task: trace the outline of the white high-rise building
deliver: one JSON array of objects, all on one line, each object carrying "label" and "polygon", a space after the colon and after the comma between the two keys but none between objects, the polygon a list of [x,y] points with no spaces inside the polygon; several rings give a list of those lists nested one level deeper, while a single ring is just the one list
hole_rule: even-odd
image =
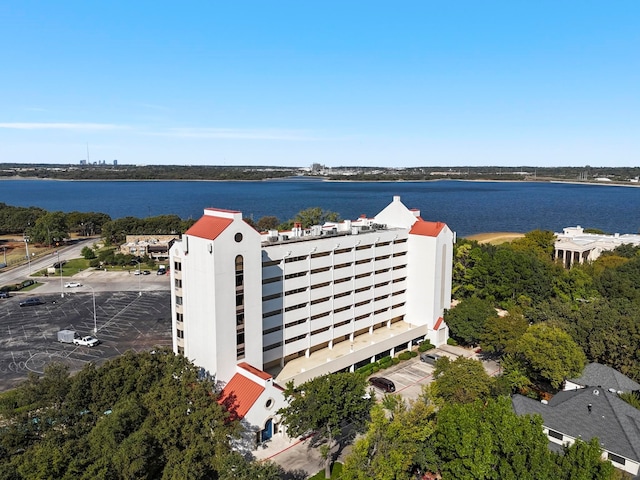
[{"label": "white high-rise building", "polygon": [[454,235],[445,223],[422,221],[419,211],[407,209],[397,197],[374,218],[364,218],[303,228],[298,224],[289,232],[270,231],[261,234],[243,221],[241,212],[206,208],[204,214],[171,248],[173,348],[222,382],[228,382],[236,375],[251,367],[269,373],[278,385],[291,380],[298,384],[321,374],[354,369],[388,355],[393,355],[424,339],[437,346],[447,342],[449,330],[441,317],[451,301],[452,254]]}]

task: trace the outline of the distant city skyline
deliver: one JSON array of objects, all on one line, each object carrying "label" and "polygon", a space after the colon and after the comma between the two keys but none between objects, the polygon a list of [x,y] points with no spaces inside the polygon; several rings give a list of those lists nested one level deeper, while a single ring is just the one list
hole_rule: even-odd
[{"label": "distant city skyline", "polygon": [[640,165],[640,65],[637,59],[640,42],[640,4],[629,0],[617,2],[456,2],[452,4],[425,1],[387,2],[287,1],[193,2],[183,5],[148,1],[95,3],[73,0],[51,3],[28,0],[9,0],[0,4],[0,63],[0,163],[79,164],[91,152],[90,162],[150,165],[239,165],[305,167],[317,162],[328,167],[349,166],[415,167],[420,166],[557,166],[628,167]]}]

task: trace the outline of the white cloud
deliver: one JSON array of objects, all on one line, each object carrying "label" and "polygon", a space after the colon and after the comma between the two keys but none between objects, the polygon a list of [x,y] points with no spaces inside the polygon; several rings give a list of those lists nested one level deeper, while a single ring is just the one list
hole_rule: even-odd
[{"label": "white cloud", "polygon": [[306,141],[315,140],[315,138],[302,131],[266,129],[260,130],[243,129],[221,128],[173,128],[164,133],[156,133],[156,135],[165,135],[174,137],[187,138],[218,139],[245,140],[276,140],[299,141]]},{"label": "white cloud", "polygon": [[129,128],[122,125],[94,123],[41,123],[19,122],[13,122],[11,123],[0,123],[0,128],[8,129],[31,130],[44,130],[48,129],[59,130],[110,130]]}]

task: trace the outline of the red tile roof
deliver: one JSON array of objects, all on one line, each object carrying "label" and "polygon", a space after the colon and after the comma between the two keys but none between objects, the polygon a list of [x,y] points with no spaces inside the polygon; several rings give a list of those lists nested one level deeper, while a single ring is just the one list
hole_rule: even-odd
[{"label": "red tile roof", "polygon": [[443,317],[439,317],[433,329],[437,331],[443,322]]},{"label": "red tile roof", "polygon": [[267,380],[271,379],[272,377],[271,375],[267,373],[252,366],[245,362],[242,362],[237,365],[240,367],[257,376],[262,379]]},{"label": "red tile roof", "polygon": [[216,208],[205,208],[205,210],[211,211],[215,211],[229,213],[241,213],[240,211],[224,209]]},{"label": "red tile roof", "polygon": [[445,223],[441,222],[435,222],[421,221],[419,220],[414,223],[409,233],[413,234],[426,236],[437,237],[446,225]]},{"label": "red tile roof", "polygon": [[233,419],[240,419],[244,417],[265,389],[262,385],[257,384],[241,374],[236,373],[227,384],[224,388],[218,401],[222,405],[226,407]]},{"label": "red tile roof", "polygon": [[205,215],[198,220],[195,224],[186,231],[186,234],[210,240],[213,240],[223,232],[233,221],[232,219],[216,217],[214,216]]}]

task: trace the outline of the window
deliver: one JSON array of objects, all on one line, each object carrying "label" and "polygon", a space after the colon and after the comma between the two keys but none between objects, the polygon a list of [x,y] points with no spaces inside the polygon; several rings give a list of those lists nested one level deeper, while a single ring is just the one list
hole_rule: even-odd
[{"label": "window", "polygon": [[360,265],[363,264],[368,263],[373,259],[369,258],[365,258],[365,259],[358,260],[356,261],[356,265]]},{"label": "window", "polygon": [[388,242],[381,242],[376,244],[376,247],[380,247],[387,246],[390,244],[390,241],[386,241]]},{"label": "window", "polygon": [[264,330],[263,331],[263,335],[268,335],[268,334],[277,332],[281,330],[282,328],[282,326],[280,325],[278,326]]},{"label": "window", "polygon": [[407,254],[407,251],[402,251],[398,252],[395,252],[393,255],[393,257],[398,257],[403,256]]},{"label": "window", "polygon": [[299,272],[285,275],[285,279],[297,278],[299,277],[306,276],[307,272],[308,271],[302,271],[304,272]]},{"label": "window", "polygon": [[311,316],[310,319],[312,321],[328,316],[330,313],[330,311],[327,311],[325,312]]},{"label": "window", "polygon": [[548,434],[551,437],[562,441],[563,439],[563,434],[549,429]]},{"label": "window", "polygon": [[321,252],[315,253],[311,255],[311,258],[319,258],[324,257],[330,255],[331,252],[327,251],[328,252]]},{"label": "window", "polygon": [[275,299],[280,298],[282,295],[281,291],[277,293],[273,294],[262,297],[262,301],[264,302]]},{"label": "window", "polygon": [[371,272],[367,272],[360,274],[355,277],[357,279],[363,278],[367,277],[371,275]]},{"label": "window", "polygon": [[305,303],[307,302],[296,305],[295,305],[288,307],[285,308],[285,312],[287,312],[302,308],[303,308],[308,305]]},{"label": "window", "polygon": [[388,295],[381,295],[383,296],[379,296],[375,298],[374,297],[374,301],[377,301],[375,302],[388,298]]},{"label": "window", "polygon": [[307,289],[307,287],[303,287],[301,288],[290,290],[285,292],[285,296],[292,295],[297,293],[301,293],[306,291]]},{"label": "window", "polygon": [[175,278],[174,284],[175,288],[182,288],[182,280],[178,278]]},{"label": "window", "polygon": [[285,263],[290,263],[300,261],[307,259],[307,255],[302,255],[304,256],[289,257],[285,258]]},{"label": "window", "polygon": [[294,342],[300,340],[305,339],[307,335],[305,334],[295,337],[285,340],[285,344],[293,343]]},{"label": "window", "polygon": [[350,319],[335,324],[334,327],[337,328],[348,324],[352,322],[352,320]]},{"label": "window", "polygon": [[394,296],[395,296],[403,294],[407,291],[405,290],[398,290],[400,291],[396,291],[391,294]]},{"label": "window", "polygon": [[176,305],[182,305],[183,303],[183,298],[181,296],[177,296],[175,297],[176,301]]},{"label": "window", "polygon": [[407,242],[407,238],[402,238],[404,239],[399,239],[395,240],[394,244],[398,244],[405,243]]},{"label": "window", "polygon": [[184,355],[184,348],[180,346],[178,346],[177,350],[179,355]]},{"label": "window", "polygon": [[262,266],[263,268],[273,266],[279,265],[280,264],[280,260],[267,260],[269,261],[264,261],[262,262]]},{"label": "window", "polygon": [[376,270],[375,273],[377,275],[388,272],[390,270],[389,268],[385,268],[385,269]]},{"label": "window", "polygon": [[330,282],[323,282],[325,283],[316,284],[311,286],[312,291],[313,289],[322,288],[330,285],[332,283]]},{"label": "window", "polygon": [[334,284],[337,284],[345,282],[352,280],[352,277],[344,277],[346,278],[342,278],[334,280]]},{"label": "window", "polygon": [[397,265],[393,266],[393,270],[397,270],[401,269],[406,268],[406,264],[402,264],[404,265]]},{"label": "window", "polygon": [[334,251],[334,254],[341,254],[350,252],[353,249],[350,247],[348,248],[338,249]]},{"label": "window", "polygon": [[355,304],[355,307],[359,307],[370,303],[370,299],[368,300],[362,301]]},{"label": "window", "polygon": [[339,298],[347,296],[352,294],[352,292],[350,291],[345,291],[347,292],[340,293],[335,295],[334,298]]},{"label": "window", "polygon": [[283,312],[281,311],[283,310],[279,309],[277,310],[276,310],[264,313],[262,316],[263,320],[265,318],[268,318],[279,314]]},{"label": "window", "polygon": [[375,257],[375,260],[378,261],[384,260],[390,258],[390,255],[385,255],[381,256]]},{"label": "window", "polygon": [[244,236],[240,233],[236,233],[234,237],[234,240],[239,243],[242,241],[243,237]]},{"label": "window", "polygon": [[302,319],[288,323],[285,326],[285,328],[287,328],[298,325],[306,323],[307,319],[305,318],[306,319]]},{"label": "window", "polygon": [[391,282],[387,281],[385,282],[377,283],[375,286],[375,288],[380,288],[389,284]]},{"label": "window", "polygon": [[341,307],[334,310],[334,313],[337,313],[351,309],[351,305],[346,305],[348,306]]},{"label": "window", "polygon": [[174,261],[174,270],[177,271],[181,271],[181,262],[176,261],[175,263]]},{"label": "window", "polygon": [[244,326],[245,322],[244,311],[244,294],[242,293],[244,290],[244,264],[242,255],[235,256],[236,299],[236,328],[237,332],[236,337],[236,348],[237,360],[245,358],[245,344]]},{"label": "window", "polygon": [[281,281],[282,277],[281,276],[277,276],[275,277],[267,278],[262,280],[262,284],[264,285],[274,283]]},{"label": "window", "polygon": [[185,321],[184,320],[183,313],[176,313],[176,321],[181,322]]},{"label": "window", "polygon": [[340,264],[334,266],[334,269],[339,269],[351,266],[352,264],[352,262],[348,262]]},{"label": "window", "polygon": [[355,293],[359,293],[370,290],[371,288],[370,284],[369,286],[362,287],[355,290]]},{"label": "window", "polygon": [[267,352],[268,351],[282,346],[282,342],[279,342],[263,347],[263,352]]},{"label": "window", "polygon": [[329,271],[331,267],[329,266],[325,267],[323,267],[311,270],[311,274],[315,274],[324,272]]},{"label": "window", "polygon": [[311,301],[311,305],[314,305],[328,301],[330,297],[324,297],[319,299],[313,300]]},{"label": "window", "polygon": [[177,338],[181,338],[182,339],[184,338],[184,334],[183,330],[177,329]]},{"label": "window", "polygon": [[361,245],[357,247],[356,248],[357,252],[358,251],[371,248],[372,245],[370,244],[366,245]]},{"label": "window", "polygon": [[326,327],[321,328],[317,330],[311,332],[312,337],[314,335],[315,335],[328,331],[330,328],[330,326],[326,326]]},{"label": "window", "polygon": [[398,283],[403,281],[406,280],[406,277],[400,277],[402,278],[397,278],[392,281],[392,283]]},{"label": "window", "polygon": [[621,465],[625,465],[626,459],[618,455],[608,452],[607,455],[609,460],[616,463]]}]

